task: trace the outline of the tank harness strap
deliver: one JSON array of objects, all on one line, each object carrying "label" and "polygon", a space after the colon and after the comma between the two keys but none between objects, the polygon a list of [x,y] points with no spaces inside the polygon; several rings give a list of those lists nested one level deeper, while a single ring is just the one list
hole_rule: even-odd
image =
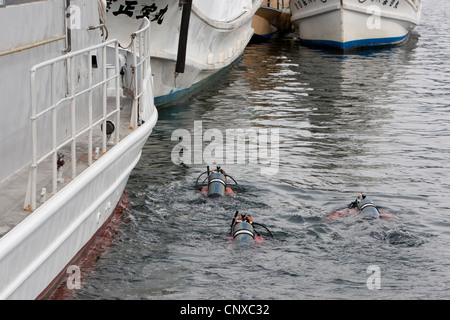
[{"label": "tank harness strap", "polygon": [[362,210],[368,207],[372,207],[378,210],[376,206],[375,205],[371,203],[367,203],[360,207],[360,210]]},{"label": "tank harness strap", "polygon": [[225,186],[226,185],[224,181],[220,179],[213,179],[209,181],[209,184],[216,182],[218,182],[224,185]]},{"label": "tank harness strap", "polygon": [[241,234],[245,234],[249,235],[254,238],[254,233],[251,232],[251,231],[243,229],[237,231],[233,234],[233,238],[234,238],[239,235]]}]

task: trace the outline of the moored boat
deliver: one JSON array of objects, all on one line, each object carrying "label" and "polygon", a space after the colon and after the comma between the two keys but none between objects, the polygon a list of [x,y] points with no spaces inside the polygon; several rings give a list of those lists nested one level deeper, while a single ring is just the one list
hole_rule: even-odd
[{"label": "moored boat", "polygon": [[254,30],[253,42],[263,42],[268,40],[277,33],[284,33],[292,31],[290,20],[290,15],[289,0],[264,0],[260,8],[256,12],[252,21],[252,27]]},{"label": "moored boat", "polygon": [[155,105],[161,106],[173,103],[188,95],[208,81],[210,77],[231,64],[240,57],[253,34],[251,26],[252,17],[261,4],[262,0],[155,0],[129,1],[120,0],[116,1],[108,0],[107,26],[110,36],[117,37],[123,46],[127,47],[130,40],[127,34],[138,26],[142,17],[147,17],[152,21],[151,38],[151,56],[154,79]]},{"label": "moored boat", "polygon": [[[150,22],[146,18],[130,35],[132,49],[128,52],[121,49],[116,39],[107,40],[105,27],[106,3],[102,0],[32,0],[7,1],[0,8],[0,26],[3,31],[0,37],[0,67],[1,123],[0,146],[1,153],[0,182],[2,207],[0,214],[0,299],[29,299],[46,298],[67,272],[68,267],[77,263],[76,259],[83,255],[107,226],[115,209],[121,198],[130,174],[140,158],[142,148],[156,123],[158,114],[153,102],[152,75],[149,52]],[[126,77],[134,82],[130,91],[123,91]]]},{"label": "moored boat", "polygon": [[359,0],[315,0],[311,1],[291,0],[292,20],[299,33],[300,40],[307,45],[316,45],[335,48],[342,50],[348,50],[368,47],[394,45],[401,43],[407,39],[411,30],[419,23],[421,12],[421,0],[391,0],[381,1]]}]

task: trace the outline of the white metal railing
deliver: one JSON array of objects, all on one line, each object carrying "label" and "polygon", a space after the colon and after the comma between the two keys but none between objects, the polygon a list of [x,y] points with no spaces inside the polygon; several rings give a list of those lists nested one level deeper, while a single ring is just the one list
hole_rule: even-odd
[{"label": "white metal railing", "polygon": [[144,92],[143,87],[143,79],[147,78],[150,65],[150,29],[149,31],[150,23],[146,17],[143,24],[145,26],[131,35],[132,41],[131,45],[132,61],[131,69],[134,85],[130,88],[133,93],[132,113],[130,127],[135,129],[139,123],[138,102]]},{"label": "white metal railing", "polygon": [[[121,109],[120,102],[120,87],[119,44],[117,40],[110,40],[100,44],[52,59],[34,66],[30,69],[31,102],[32,159],[27,193],[24,204],[24,209],[36,210],[37,204],[37,171],[40,164],[51,157],[52,175],[52,187],[53,193],[57,193],[58,183],[58,150],[70,144],[71,174],[72,179],[77,176],[77,157],[76,153],[77,141],[83,134],[88,134],[88,166],[93,163],[93,129],[102,124],[102,153],[107,152],[107,119],[115,116],[116,125],[114,133],[115,137],[114,142],[119,143]],[[130,127],[137,128],[139,114],[138,103],[143,91],[142,86],[150,61],[150,21],[145,18],[143,23],[144,27],[132,35],[132,61],[131,70],[135,87],[132,91],[133,99]],[[50,79],[51,105],[38,112],[36,77],[37,71],[45,68],[50,68]],[[51,147],[44,155],[38,155],[39,138],[37,120],[51,113]],[[65,103],[70,103],[70,136],[58,143],[57,117],[59,108]],[[68,66],[67,78],[66,80],[69,85],[68,91],[62,99],[57,100],[56,84],[56,64],[63,62]],[[75,65],[75,58],[86,59],[88,78],[87,88],[76,92],[75,87],[76,78]],[[88,123],[77,130],[77,98],[88,95]],[[94,84],[93,74],[92,57],[97,51],[101,51],[102,57],[101,61],[102,79]],[[102,89],[102,115],[97,119],[93,119],[93,92],[97,89]],[[108,113],[107,106],[107,85],[109,81],[115,81],[115,108]],[[107,77],[107,47],[114,47],[115,72],[113,76]],[[83,62],[79,61],[78,67]]]}]

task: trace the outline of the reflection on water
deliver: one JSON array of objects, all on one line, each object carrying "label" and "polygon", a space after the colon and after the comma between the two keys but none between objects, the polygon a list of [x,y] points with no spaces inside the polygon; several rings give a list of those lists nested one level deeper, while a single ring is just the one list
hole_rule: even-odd
[{"label": "reflection on water", "polygon": [[[160,119],[143,152],[140,164],[132,174],[128,186],[130,209],[116,243],[102,259],[79,293],[77,298],[196,299],[299,299],[324,298],[377,299],[448,298],[450,253],[448,248],[450,200],[447,196],[449,181],[450,64],[446,57],[450,44],[448,24],[435,22],[445,18],[443,11],[424,3],[423,21],[406,44],[394,48],[342,54],[304,47],[289,39],[249,46],[241,60],[186,102],[160,110]],[[195,180],[206,165],[176,165],[171,160],[171,151],[178,141],[171,141],[172,131],[181,128],[193,131],[195,121],[202,121],[203,129],[263,128],[280,130],[280,163],[277,175],[260,175],[260,164],[228,164],[223,168],[235,178],[245,191],[230,198],[206,199],[194,188]],[[226,241],[232,216],[236,210],[251,215],[254,220],[268,226],[276,237],[253,247],[237,248]],[[343,210],[361,192],[369,193],[376,204],[396,219],[366,220],[358,214],[328,221],[324,218],[336,211]],[[381,271],[381,290],[369,290],[366,284],[368,266],[378,266]],[[244,275],[253,282],[236,281],[236,277]],[[449,6],[448,2],[440,0],[442,6]]]}]

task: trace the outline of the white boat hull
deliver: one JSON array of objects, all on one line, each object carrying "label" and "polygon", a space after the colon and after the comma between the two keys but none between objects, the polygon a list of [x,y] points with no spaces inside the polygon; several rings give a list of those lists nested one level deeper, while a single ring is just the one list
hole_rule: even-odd
[{"label": "white boat hull", "polygon": [[67,265],[90,240],[110,217],[123,192],[129,176],[131,172],[140,159],[141,150],[155,124],[154,120],[148,122],[125,139],[105,156],[101,158],[79,176],[26,219],[2,238],[2,251],[0,259],[0,269],[2,273],[0,299],[35,299],[47,288]]},{"label": "white boat hull", "polygon": [[[149,60],[149,49],[121,54],[116,40],[103,41],[99,25],[102,2],[87,0],[71,0],[72,8],[65,8],[66,2],[59,0],[22,1],[20,5],[10,5],[0,8],[0,25],[16,27],[12,29],[4,28],[0,43],[0,69],[8,70],[11,78],[2,74],[0,81],[2,124],[0,139],[1,160],[0,181],[2,206],[0,212],[0,299],[33,299],[46,297],[61,275],[67,275],[67,267],[84,251],[105,228],[124,191],[129,175],[140,159],[142,149],[157,121],[158,114],[153,101],[152,69]],[[135,72],[133,97],[122,99],[120,82],[122,57]],[[136,45],[148,48],[150,22],[146,20],[143,30],[134,29]],[[72,30],[70,42],[65,12],[71,9],[80,14],[80,27]],[[65,170],[57,171],[57,162],[52,160],[61,152],[66,156]],[[115,121],[115,132],[108,137],[102,128],[106,121]],[[98,155],[93,149],[99,149]]]},{"label": "white boat hull", "polygon": [[341,50],[348,50],[366,47],[393,45],[403,42],[407,39],[410,31],[419,23],[421,11],[421,2],[417,0],[393,0],[376,2],[363,0],[316,0],[307,2],[300,0],[291,0],[292,20],[298,30],[301,41],[306,44],[337,48]]},{"label": "white boat hull", "polygon": [[193,0],[192,11],[190,18],[186,56],[186,71],[175,76],[175,66],[177,59],[182,11],[179,5],[179,0],[146,0],[137,6],[130,8],[130,15],[119,13],[123,1],[112,2],[108,10],[107,25],[110,36],[119,38],[123,46],[127,46],[130,40],[127,34],[140,23],[140,18],[143,14],[142,10],[145,6],[154,8],[149,17],[152,21],[151,38],[151,52],[154,83],[155,104],[159,106],[173,102],[190,93],[211,76],[231,64],[242,55],[243,51],[250,40],[254,32],[251,26],[252,17],[261,4],[262,0],[201,0]]}]

